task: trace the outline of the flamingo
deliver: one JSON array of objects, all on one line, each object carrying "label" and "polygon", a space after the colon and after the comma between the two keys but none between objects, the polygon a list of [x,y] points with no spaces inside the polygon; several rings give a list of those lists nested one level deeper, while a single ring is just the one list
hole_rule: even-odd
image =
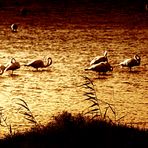
[{"label": "flamingo", "polygon": [[12,58],[10,62],[10,63],[7,64],[5,69],[4,72],[8,71],[12,71],[12,75],[13,73],[13,71],[19,69],[20,67],[20,63],[15,60],[15,58]]},{"label": "flamingo", "polygon": [[93,59],[90,63],[90,65],[96,64],[102,62],[108,62],[107,53],[107,51],[105,51],[103,56],[98,56]]},{"label": "flamingo", "polygon": [[129,68],[131,72],[132,67],[137,66],[139,66],[141,61],[141,59],[138,55],[134,55],[134,57],[132,58],[126,59],[118,65],[121,65],[123,67],[129,67]]},{"label": "flamingo", "polygon": [[12,24],[11,27],[12,32],[17,32],[18,26],[17,24]]},{"label": "flamingo", "polygon": [[52,63],[52,59],[50,57],[47,59],[47,63],[46,64],[42,61],[44,60],[34,60],[30,62],[29,63],[24,65],[25,66],[30,66],[37,69],[35,70],[38,70],[38,68],[45,68],[51,65]]},{"label": "flamingo", "polygon": [[90,70],[94,71],[99,72],[99,75],[102,71],[102,73],[106,73],[108,71],[113,71],[113,67],[107,62],[99,62],[101,63],[94,64],[90,66],[91,67],[84,69],[86,70]]}]

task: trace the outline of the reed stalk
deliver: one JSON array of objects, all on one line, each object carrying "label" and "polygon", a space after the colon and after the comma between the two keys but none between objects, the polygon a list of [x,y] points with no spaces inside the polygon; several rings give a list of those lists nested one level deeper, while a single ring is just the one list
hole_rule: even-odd
[{"label": "reed stalk", "polygon": [[7,128],[10,136],[12,136],[13,135],[12,128],[11,124],[8,124],[7,120],[7,116],[6,118],[3,112],[3,108],[1,106],[0,108],[0,126],[5,127]]},{"label": "reed stalk", "polygon": [[112,114],[113,114],[115,119],[113,120],[116,120],[116,112],[114,108],[114,105],[102,100],[103,99],[98,98],[96,91],[96,87],[91,79],[85,76],[83,76],[84,80],[84,84],[82,84],[82,88],[83,87],[85,88],[84,95],[85,97],[84,101],[89,101],[91,103],[90,106],[83,111],[83,114],[91,114],[92,116],[92,118],[100,117],[101,119],[105,120],[109,119],[111,122],[113,119],[112,120],[108,114],[110,110]]},{"label": "reed stalk", "polygon": [[27,103],[25,103],[27,102],[22,99],[18,98],[17,99],[18,102],[15,103],[19,106],[18,111],[20,113],[24,116],[25,119],[32,123],[36,125],[38,125],[38,122],[37,122],[35,117],[29,107]]}]

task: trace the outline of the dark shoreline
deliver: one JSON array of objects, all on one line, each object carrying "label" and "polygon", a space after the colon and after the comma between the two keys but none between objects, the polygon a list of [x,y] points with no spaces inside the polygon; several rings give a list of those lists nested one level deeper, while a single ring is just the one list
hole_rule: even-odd
[{"label": "dark shoreline", "polygon": [[104,148],[108,147],[113,148],[134,148],[132,147],[147,148],[148,146],[148,132],[146,129],[142,129],[131,127],[133,126],[122,125],[119,123],[114,123],[110,121],[98,119],[93,119],[93,120],[80,114],[75,115],[71,115],[71,113],[65,112],[63,112],[63,113],[56,116],[55,117],[54,121],[50,122],[45,126],[36,126],[29,131],[27,131],[23,133],[18,133],[11,135],[7,135],[6,138],[0,140],[0,147],[29,148],[35,148],[48,147],[52,148],[54,147],[58,148],[65,147],[63,148],[88,147],[95,147]]}]

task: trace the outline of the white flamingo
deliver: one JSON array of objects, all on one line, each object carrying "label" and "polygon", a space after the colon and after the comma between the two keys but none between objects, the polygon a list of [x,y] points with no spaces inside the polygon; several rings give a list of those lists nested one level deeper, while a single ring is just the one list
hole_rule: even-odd
[{"label": "white flamingo", "polygon": [[25,66],[29,66],[37,69],[38,71],[38,68],[45,68],[51,65],[52,63],[52,59],[50,57],[47,59],[47,63],[46,64],[42,61],[44,60],[34,60],[24,65]]},{"label": "white flamingo", "polygon": [[113,67],[107,62],[99,62],[101,63],[94,64],[90,66],[91,67],[84,69],[86,70],[90,70],[94,71],[99,72],[99,74],[102,72],[104,74],[109,71],[113,71]]},{"label": "white flamingo", "polygon": [[90,63],[90,65],[96,64],[102,62],[108,62],[107,54],[107,50],[106,52],[105,50],[104,55],[100,56],[96,56]]},{"label": "white flamingo", "polygon": [[12,24],[11,27],[12,32],[17,32],[18,26],[17,24]]},{"label": "white flamingo", "polygon": [[129,67],[129,68],[131,72],[132,67],[137,66],[139,66],[141,61],[141,58],[137,55],[136,55],[132,58],[130,58],[125,60],[118,65],[121,65],[123,67]]},{"label": "white flamingo", "polygon": [[4,72],[8,71],[12,71],[12,75],[13,73],[13,71],[19,69],[20,67],[20,63],[15,60],[15,58],[12,58],[10,62],[10,63],[7,64],[5,69]]}]

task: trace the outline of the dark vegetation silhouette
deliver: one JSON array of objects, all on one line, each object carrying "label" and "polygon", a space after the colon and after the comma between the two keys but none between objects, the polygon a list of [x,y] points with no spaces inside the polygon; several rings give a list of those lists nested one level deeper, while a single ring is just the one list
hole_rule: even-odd
[{"label": "dark vegetation silhouette", "polygon": [[46,126],[36,126],[29,131],[24,133],[18,133],[10,136],[6,136],[6,138],[1,140],[0,141],[0,147],[29,148],[54,147],[62,147],[67,148],[72,147],[70,148],[81,147],[96,147],[103,148],[107,147],[114,148],[130,148],[132,147],[147,148],[148,144],[148,131],[141,129],[130,127],[128,127],[125,125],[116,124],[112,122],[108,122],[100,119],[93,119],[88,116],[85,116],[85,117],[81,114],[73,115],[68,112],[64,112],[60,114],[56,116],[55,116],[53,121],[48,123]]}]

